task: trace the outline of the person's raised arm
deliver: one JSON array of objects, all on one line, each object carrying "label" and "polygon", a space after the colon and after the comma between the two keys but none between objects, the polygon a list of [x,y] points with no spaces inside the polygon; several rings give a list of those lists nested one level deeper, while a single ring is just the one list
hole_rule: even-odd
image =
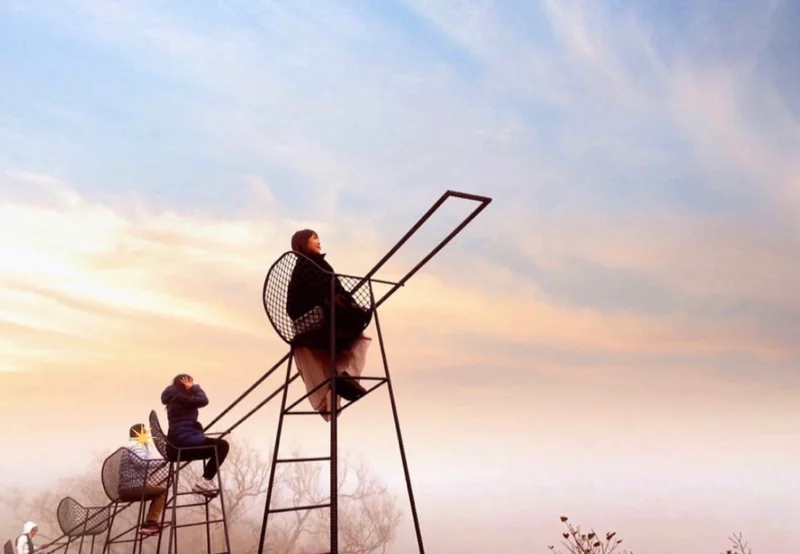
[{"label": "person's raised arm", "polygon": [[161,399],[163,405],[174,404],[185,407],[193,407],[200,408],[206,406],[209,402],[205,393],[199,385],[193,384],[190,380],[186,379],[179,385],[170,386],[162,392]]},{"label": "person's raised arm", "polygon": [[183,391],[179,391],[177,395],[173,396],[171,402],[182,406],[199,408],[208,405],[209,401],[206,394],[199,385],[193,384],[189,390]]}]

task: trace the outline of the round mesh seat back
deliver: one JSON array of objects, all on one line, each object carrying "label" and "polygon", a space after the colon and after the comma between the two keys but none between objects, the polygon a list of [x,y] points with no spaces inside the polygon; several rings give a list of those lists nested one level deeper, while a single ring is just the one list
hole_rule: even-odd
[{"label": "round mesh seat back", "polygon": [[65,497],[60,502],[57,509],[57,519],[63,534],[72,537],[76,537],[98,535],[105,532],[108,528],[110,517],[110,509],[107,507],[85,507],[70,497]]},{"label": "round mesh seat back", "polygon": [[168,463],[164,460],[145,460],[127,448],[121,447],[105,460],[102,470],[102,483],[107,496],[114,502],[144,501],[157,495],[160,491],[146,492],[141,490],[147,488],[162,489],[166,487],[168,475]]},{"label": "round mesh seat back", "polygon": [[[321,267],[304,255],[290,251],[283,254],[270,268],[265,279],[263,289],[263,306],[270,322],[283,341],[290,345],[326,348],[330,346],[330,287],[333,279],[335,288],[336,307],[335,322],[337,343],[350,341],[362,333],[370,323],[372,315],[369,283],[360,284],[362,280],[355,277],[337,276]],[[295,304],[303,305],[302,313],[290,314],[292,302],[289,297],[295,297]]]},{"label": "round mesh seat back", "polygon": [[152,410],[149,416],[150,430],[152,438],[158,452],[164,459],[168,459],[167,452],[168,441],[166,435],[163,430],[155,410]]},{"label": "round mesh seat back", "polygon": [[101,479],[104,490],[107,496],[112,502],[116,502],[120,501],[119,490],[120,474],[120,470],[122,463],[123,450],[128,450],[120,448],[104,460],[101,472]]}]

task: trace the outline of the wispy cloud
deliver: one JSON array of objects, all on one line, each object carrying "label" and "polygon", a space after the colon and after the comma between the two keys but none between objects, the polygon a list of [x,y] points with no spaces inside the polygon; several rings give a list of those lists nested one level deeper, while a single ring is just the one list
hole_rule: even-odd
[{"label": "wispy cloud", "polygon": [[[258,299],[264,273],[298,227],[317,228],[337,270],[364,272],[446,187],[493,195],[493,205],[387,306],[383,319],[395,342],[414,346],[393,351],[409,382],[446,392],[448,379],[460,372],[494,392],[516,388],[588,383],[583,399],[608,379],[620,387],[620,405],[658,386],[678,392],[759,390],[752,407],[736,413],[742,422],[797,385],[800,258],[800,165],[799,72],[792,56],[798,9],[792,2],[619,3],[581,0],[500,3],[487,0],[386,2],[334,7],[318,2],[220,2],[199,6],[74,0],[33,8],[21,2],[0,5],[0,69],[6,77],[0,95],[0,234],[11,239],[0,243],[0,354],[7,381],[20,392],[26,373],[149,369],[217,368],[235,351],[238,362],[253,368],[284,346],[272,335]],[[458,217],[459,204],[441,215],[383,274],[396,278]],[[465,385],[461,399],[490,393]]]}]

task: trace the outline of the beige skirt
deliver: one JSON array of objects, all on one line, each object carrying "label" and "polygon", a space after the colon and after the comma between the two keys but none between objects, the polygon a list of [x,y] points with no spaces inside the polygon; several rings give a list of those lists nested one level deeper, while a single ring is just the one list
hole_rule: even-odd
[{"label": "beige skirt", "polygon": [[[327,379],[330,365],[330,352],[323,349],[315,349],[304,347],[294,348],[294,360],[297,368],[305,384],[307,393],[314,389]],[[336,374],[340,375],[345,372],[354,377],[360,377],[366,364],[366,358],[372,339],[362,334],[348,350],[341,351],[338,355],[336,361]],[[321,412],[328,412],[331,400],[331,393],[328,386],[322,386],[308,396],[309,400],[314,410]],[[330,421],[330,414],[322,413],[322,417],[327,421]],[[341,396],[337,401],[337,408],[341,407]]]}]

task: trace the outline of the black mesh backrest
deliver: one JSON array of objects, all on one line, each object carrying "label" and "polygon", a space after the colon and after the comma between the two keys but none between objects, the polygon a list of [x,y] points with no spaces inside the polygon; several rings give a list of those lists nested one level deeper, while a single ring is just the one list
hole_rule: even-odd
[{"label": "black mesh backrest", "polygon": [[70,497],[65,497],[59,504],[57,510],[57,516],[58,522],[63,534],[72,537],[76,537],[96,535],[103,533],[108,529],[111,513],[109,507],[85,507]]},{"label": "black mesh backrest", "polygon": [[[358,317],[357,329],[350,328],[350,334],[357,334],[367,327],[371,319],[371,302],[369,284],[366,283],[356,289],[361,279],[350,277],[338,276],[320,267],[310,259],[292,250],[283,254],[269,269],[263,285],[263,303],[265,311],[274,329],[285,343],[294,344],[298,336],[323,330],[329,317],[329,304],[331,280],[336,279],[336,297],[345,304],[358,306],[365,314]],[[304,290],[312,290],[317,297],[310,302],[309,309],[300,317],[293,319],[289,314],[287,301],[293,282],[304,282]]]},{"label": "black mesh backrest", "polygon": [[166,487],[168,475],[168,463],[164,460],[144,460],[128,448],[121,447],[104,461],[102,469],[102,483],[107,496],[113,502],[126,501],[124,502],[140,499],[138,494],[132,497],[125,492],[144,486],[157,487]]},{"label": "black mesh backrest", "polygon": [[169,443],[165,434],[161,426],[155,410],[152,410],[149,417],[150,427],[150,432],[157,450],[165,460],[168,458],[167,453],[167,447]]}]

